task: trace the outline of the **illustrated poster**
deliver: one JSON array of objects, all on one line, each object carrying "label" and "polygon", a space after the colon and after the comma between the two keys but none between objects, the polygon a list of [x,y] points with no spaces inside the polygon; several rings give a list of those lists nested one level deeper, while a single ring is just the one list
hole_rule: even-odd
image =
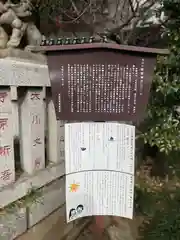
[{"label": "illustrated poster", "polygon": [[65,124],[65,145],[66,189],[66,203],[67,223],[81,217],[96,215],[111,215],[124,217],[132,219],[133,215],[134,176],[135,135],[135,127],[131,125],[109,122],[100,123],[100,122],[89,122],[84,123],[71,123]]}]

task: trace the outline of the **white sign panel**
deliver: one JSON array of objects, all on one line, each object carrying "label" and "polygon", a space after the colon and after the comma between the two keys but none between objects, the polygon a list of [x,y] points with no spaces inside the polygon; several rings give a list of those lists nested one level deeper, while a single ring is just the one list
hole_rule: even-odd
[{"label": "white sign panel", "polygon": [[65,142],[66,186],[66,200],[67,222],[74,220],[80,217],[95,215],[114,215],[128,218],[132,218],[133,214],[134,168],[135,140],[135,127],[127,124],[111,123],[79,123],[65,124]]}]

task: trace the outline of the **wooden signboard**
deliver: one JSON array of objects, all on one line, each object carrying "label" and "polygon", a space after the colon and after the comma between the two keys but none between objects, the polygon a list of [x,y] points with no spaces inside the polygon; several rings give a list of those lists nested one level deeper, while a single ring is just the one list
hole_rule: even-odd
[{"label": "wooden signboard", "polygon": [[167,54],[167,50],[161,50],[135,47],[104,43],[96,43],[92,44],[81,44],[73,45],[51,46],[46,47],[49,70],[52,90],[52,94],[56,112],[57,120],[94,121],[138,121],[143,118],[148,101],[151,84],[153,76],[156,59],[157,54]]}]

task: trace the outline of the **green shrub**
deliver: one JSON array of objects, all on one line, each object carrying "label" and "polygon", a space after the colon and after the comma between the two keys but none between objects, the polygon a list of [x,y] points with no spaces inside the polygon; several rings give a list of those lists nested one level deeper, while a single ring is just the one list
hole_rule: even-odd
[{"label": "green shrub", "polygon": [[143,138],[145,143],[148,143],[152,146],[156,145],[161,151],[167,154],[175,150],[175,151],[180,150],[180,1],[170,0],[164,0],[164,5],[163,9],[168,18],[167,24],[165,30],[166,34],[168,35],[170,54],[168,57],[159,57],[158,60],[155,72],[155,76],[153,82],[151,90],[151,96],[149,104],[147,113],[147,117],[144,123],[140,128],[141,132],[140,137]]},{"label": "green shrub", "polygon": [[141,229],[141,239],[144,240],[179,240],[180,238],[180,206],[179,208],[180,202],[180,188],[178,191],[178,189],[173,192],[165,191],[161,194],[159,196],[162,200],[161,205],[162,207],[155,211],[153,218],[149,221],[146,222]]}]

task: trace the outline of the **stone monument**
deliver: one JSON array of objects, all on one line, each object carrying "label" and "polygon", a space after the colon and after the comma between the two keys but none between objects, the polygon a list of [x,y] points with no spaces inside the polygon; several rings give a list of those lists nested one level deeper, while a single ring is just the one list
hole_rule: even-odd
[{"label": "stone monument", "polygon": [[[32,3],[28,0],[21,0],[17,3],[12,3],[11,0],[8,0],[5,2],[0,1],[0,49],[17,48],[19,48],[23,36],[25,36],[27,40],[27,43],[25,47],[25,50],[30,50],[32,46],[38,46],[40,45],[42,40],[42,36],[40,32],[30,18],[32,14],[33,8]],[[8,37],[8,33],[6,31],[6,27],[11,28],[11,33]]]}]

